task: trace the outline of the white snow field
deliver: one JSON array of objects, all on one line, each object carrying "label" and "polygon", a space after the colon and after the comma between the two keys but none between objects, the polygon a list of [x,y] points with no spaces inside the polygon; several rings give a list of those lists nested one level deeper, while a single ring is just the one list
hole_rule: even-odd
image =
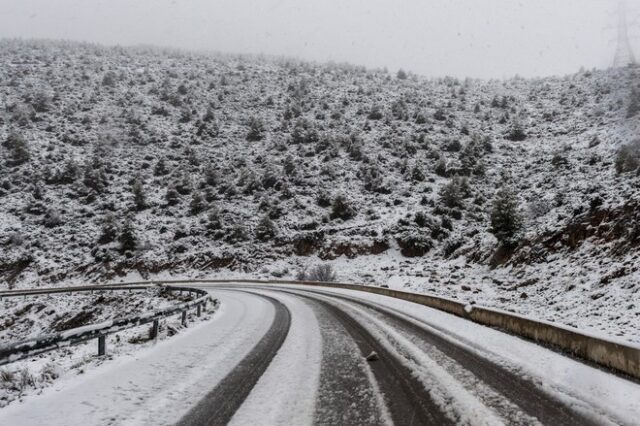
[{"label": "white snow field", "polygon": [[[566,411],[574,412],[588,424],[636,424],[640,416],[640,385],[535,344],[436,310],[387,297],[347,290],[293,286],[255,286],[239,283],[225,286],[205,285],[222,304],[212,320],[196,325],[182,334],[134,354],[109,361],[84,374],[62,379],[38,395],[29,396],[0,410],[0,425],[153,425],[172,424],[180,420],[246,356],[267,332],[274,319],[274,305],[260,295],[276,299],[288,309],[292,321],[284,342],[230,420],[232,425],[300,425],[322,423],[319,389],[326,374],[323,357],[345,344],[320,332],[327,316],[318,313],[327,306],[337,309],[354,320],[380,344],[380,348],[397,358],[428,391],[435,404],[452,424],[565,424],[562,420],[552,423],[521,407],[517,395],[483,382],[471,368],[447,357],[445,352],[430,346],[384,315],[388,311],[432,334],[457,345],[463,350],[488,360],[501,371],[533,383],[539,394],[558,402]],[[379,365],[360,360],[365,380],[373,391],[368,397],[378,411],[376,424],[392,424],[387,405],[395,396],[385,394],[385,378],[379,375]],[[329,367],[329,373],[348,378],[350,371],[337,365]],[[369,303],[382,310],[370,309],[360,302]],[[337,330],[342,327],[336,322],[332,327]]]}]

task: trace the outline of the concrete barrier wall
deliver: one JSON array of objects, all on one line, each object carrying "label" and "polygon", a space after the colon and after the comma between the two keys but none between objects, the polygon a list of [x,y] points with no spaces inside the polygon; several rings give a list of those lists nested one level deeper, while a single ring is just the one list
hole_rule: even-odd
[{"label": "concrete barrier wall", "polygon": [[591,335],[568,327],[528,318],[512,313],[475,305],[467,312],[463,303],[450,299],[429,295],[350,283],[324,283],[287,280],[214,280],[188,280],[150,281],[126,283],[127,285],[154,284],[194,284],[198,283],[227,284],[237,283],[277,285],[289,284],[346,289],[373,293],[407,301],[443,311],[483,325],[493,327],[536,342],[556,348],[577,357],[630,376],[640,380],[640,346]]},{"label": "concrete barrier wall", "polygon": [[595,336],[562,326],[534,320],[509,313],[482,307],[474,307],[469,316],[474,322],[504,330],[516,335],[557,348],[572,355],[631,376],[640,380],[640,347]]}]

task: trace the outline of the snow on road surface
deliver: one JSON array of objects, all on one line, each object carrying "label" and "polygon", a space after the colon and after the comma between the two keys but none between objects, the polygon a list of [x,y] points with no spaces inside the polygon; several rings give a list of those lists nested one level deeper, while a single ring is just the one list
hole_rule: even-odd
[{"label": "snow on road surface", "polygon": [[[253,286],[239,283],[225,286],[206,285],[222,305],[212,320],[194,327],[183,334],[136,354],[107,362],[84,375],[64,379],[40,395],[29,397],[0,411],[0,425],[42,425],[119,424],[130,425],[171,424],[178,421],[221,382],[266,334],[275,317],[274,305],[261,296],[277,299],[290,313],[291,321],[286,338],[262,375],[246,396],[228,395],[243,400],[229,423],[235,425],[329,424],[329,419],[348,419],[349,410],[363,410],[372,424],[409,424],[427,405],[419,407],[425,399],[432,399],[448,424],[636,424],[640,418],[640,385],[521,339],[430,308],[383,296],[347,290],[296,286]],[[406,417],[398,416],[398,409],[409,399],[416,412]],[[388,357],[368,363],[365,359],[372,347]],[[397,377],[382,369],[381,364],[393,367]],[[490,363],[490,375],[483,374],[484,363]],[[394,389],[410,392],[405,395],[390,393]],[[451,352],[451,347],[465,356],[461,358]],[[510,389],[512,382],[526,390]],[[529,406],[528,398],[542,403]],[[410,388],[418,383],[421,389]]]},{"label": "snow on road surface", "polygon": [[243,405],[231,420],[230,425],[299,425],[313,423],[316,395],[319,384],[320,369],[322,353],[322,343],[318,323],[312,310],[306,305],[301,303],[290,296],[281,296],[274,292],[266,292],[270,296],[279,298],[291,311],[292,323],[287,339],[274,359],[270,367],[261,378]]},{"label": "snow on road surface", "polygon": [[273,307],[259,297],[225,292],[215,292],[221,303],[220,308],[211,321],[200,324],[182,334],[133,355],[114,360],[84,374],[61,380],[41,394],[0,410],[0,425],[66,425],[150,425],[173,424],[189,409],[191,405],[207,392],[235,366],[235,362],[246,354],[266,331],[273,316]]},{"label": "snow on road surface", "polygon": [[[323,292],[350,296],[380,304],[399,311],[431,326],[435,332],[466,346],[499,364],[511,369],[519,370],[521,374],[532,378],[548,391],[561,395],[566,399],[574,399],[573,396],[590,404],[604,412],[615,413],[620,421],[630,424],[640,424],[640,385],[629,380],[615,376],[601,369],[593,367],[536,344],[437,310],[412,303],[375,294],[338,289],[323,289]],[[307,290],[302,286],[292,286],[302,290]]]}]

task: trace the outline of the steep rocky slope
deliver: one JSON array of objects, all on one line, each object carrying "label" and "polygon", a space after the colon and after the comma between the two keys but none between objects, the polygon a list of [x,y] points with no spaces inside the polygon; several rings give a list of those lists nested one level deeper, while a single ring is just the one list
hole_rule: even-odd
[{"label": "steep rocky slope", "polygon": [[[0,277],[5,286],[84,280],[107,280],[133,272],[145,277],[168,272],[183,275],[294,276],[301,267],[322,262],[332,262],[340,279],[412,288],[499,307],[583,327],[592,327],[639,341],[638,250],[636,151],[629,147],[624,165],[616,154],[637,135],[637,69],[580,72],[564,77],[483,81],[448,78],[435,79],[339,64],[321,65],[282,59],[203,55],[146,48],[108,48],[92,45],[6,40],[0,44]],[[503,190],[519,221],[505,234],[491,226],[497,191]]]}]

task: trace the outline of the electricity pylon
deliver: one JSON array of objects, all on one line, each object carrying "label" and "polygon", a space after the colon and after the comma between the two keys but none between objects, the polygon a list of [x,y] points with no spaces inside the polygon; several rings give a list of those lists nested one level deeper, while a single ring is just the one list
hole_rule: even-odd
[{"label": "electricity pylon", "polygon": [[627,16],[627,6],[625,0],[619,0],[618,10],[617,45],[613,64],[614,68],[620,68],[636,64],[636,60],[630,43]]}]

